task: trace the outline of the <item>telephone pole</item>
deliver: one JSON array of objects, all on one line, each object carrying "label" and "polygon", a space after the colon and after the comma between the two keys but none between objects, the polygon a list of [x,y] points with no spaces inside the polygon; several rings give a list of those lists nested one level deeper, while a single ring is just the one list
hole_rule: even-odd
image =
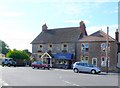
[{"label": "telephone pole", "polygon": [[106,73],[108,73],[108,66],[109,68],[108,63],[108,46],[109,44],[108,39],[109,31],[109,27],[107,27],[107,31],[106,42]]}]

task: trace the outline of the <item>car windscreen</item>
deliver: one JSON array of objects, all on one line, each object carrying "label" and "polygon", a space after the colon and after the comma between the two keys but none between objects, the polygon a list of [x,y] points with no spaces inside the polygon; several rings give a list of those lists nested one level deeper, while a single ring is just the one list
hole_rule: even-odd
[{"label": "car windscreen", "polygon": [[43,63],[39,61],[37,62],[35,63],[37,64],[43,64]]},{"label": "car windscreen", "polygon": [[90,67],[96,67],[94,65],[90,64],[87,65]]}]

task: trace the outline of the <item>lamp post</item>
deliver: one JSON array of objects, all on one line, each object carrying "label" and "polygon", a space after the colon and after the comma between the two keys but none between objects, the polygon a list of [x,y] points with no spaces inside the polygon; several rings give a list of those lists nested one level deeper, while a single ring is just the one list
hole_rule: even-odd
[{"label": "lamp post", "polygon": [[107,27],[107,31],[106,40],[106,73],[108,73],[108,37],[109,31],[109,27]]}]

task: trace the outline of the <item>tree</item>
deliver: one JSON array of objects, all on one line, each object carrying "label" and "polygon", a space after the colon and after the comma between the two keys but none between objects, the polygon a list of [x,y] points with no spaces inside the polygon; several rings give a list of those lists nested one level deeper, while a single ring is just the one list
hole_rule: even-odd
[{"label": "tree", "polygon": [[24,60],[29,60],[29,56],[25,51],[17,50],[13,49],[15,50],[11,50],[7,53],[6,57],[13,58],[15,60],[21,60],[19,59]]},{"label": "tree", "polygon": [[0,40],[0,53],[5,54],[6,55],[10,49],[9,48],[9,47],[4,41]]},{"label": "tree", "polygon": [[26,52],[30,57],[32,53],[27,49],[22,50],[25,52]]}]

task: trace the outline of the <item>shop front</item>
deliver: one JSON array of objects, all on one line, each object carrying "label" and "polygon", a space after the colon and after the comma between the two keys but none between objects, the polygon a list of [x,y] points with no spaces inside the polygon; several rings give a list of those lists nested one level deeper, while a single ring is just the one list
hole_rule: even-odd
[{"label": "shop front", "polygon": [[65,69],[70,68],[71,68],[73,56],[73,54],[69,54],[67,53],[68,54],[59,53],[57,54],[52,54],[53,56],[52,62],[52,66],[58,68],[67,68]]},{"label": "shop front", "polygon": [[57,68],[62,68],[66,69],[64,68],[68,69],[66,68],[71,68],[73,56],[73,54],[70,54],[66,53],[68,54],[60,53],[54,54],[50,54],[46,52],[41,56],[41,58],[42,62],[48,64],[52,67]]}]

